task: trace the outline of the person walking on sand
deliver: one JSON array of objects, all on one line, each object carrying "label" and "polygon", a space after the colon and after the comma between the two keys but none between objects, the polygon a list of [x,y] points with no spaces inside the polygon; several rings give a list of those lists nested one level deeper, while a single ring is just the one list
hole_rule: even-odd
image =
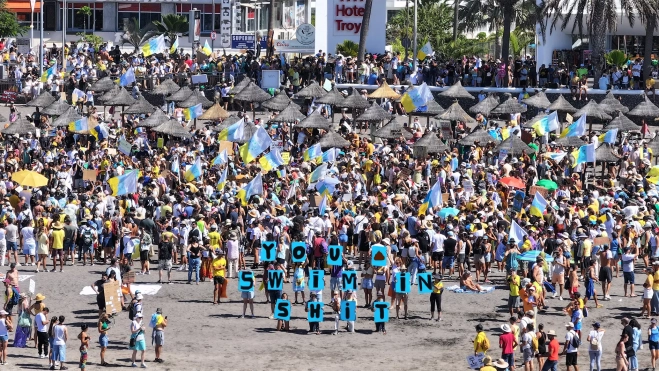
[{"label": "person walking on sand", "polygon": [[64,365],[66,358],[66,342],[68,339],[68,328],[64,325],[65,317],[62,315],[58,317],[58,323],[54,326],[52,330],[53,338],[53,345],[52,349],[53,357],[53,364],[50,368],[50,370],[55,370],[55,366],[56,362],[60,361],[60,370],[64,370],[68,369]]},{"label": "person walking on sand", "polygon": [[80,348],[79,347],[80,353],[79,369],[83,370],[86,368],[87,358],[87,351],[89,346],[89,342],[90,338],[87,333],[88,328],[87,324],[81,324],[81,331],[77,338],[81,341]]},{"label": "person walking on sand", "polygon": [[541,371],[557,371],[559,358],[560,345],[556,337],[556,334],[554,330],[550,330],[546,333],[549,340],[548,346],[547,359],[544,363]]},{"label": "person walking on sand", "polygon": [[49,352],[48,329],[49,320],[48,316],[49,312],[49,308],[45,307],[42,311],[35,316],[36,335],[37,341],[37,347],[40,359],[47,357]]},{"label": "person walking on sand", "polygon": [[162,316],[162,308],[157,308],[156,313],[152,316],[150,324],[153,326],[152,339],[152,343],[155,347],[155,358],[154,362],[159,363],[163,363],[164,361],[162,358],[162,349],[164,345],[165,339],[164,329],[167,325],[167,316]]},{"label": "person walking on sand", "polygon": [[98,321],[99,341],[100,350],[101,366],[106,366],[110,365],[105,361],[105,355],[109,342],[108,333],[110,329],[110,323],[109,318],[107,313],[103,313]]},{"label": "person walking on sand", "polygon": [[477,335],[473,342],[474,346],[474,355],[481,353],[486,354],[490,347],[490,343],[483,328],[482,324],[477,324],[475,328],[477,332]]},{"label": "person walking on sand", "polygon": [[602,344],[602,340],[605,330],[601,328],[600,322],[596,322],[592,325],[594,330],[591,330],[586,340],[587,340],[589,348],[590,367],[590,371],[593,371],[596,367],[597,371],[601,371]]},{"label": "person walking on sand", "polygon": [[227,298],[226,291],[226,267],[227,263],[224,252],[218,248],[214,250],[216,257],[212,261],[212,265],[214,285],[214,291],[213,306],[221,303],[221,297]]},{"label": "person walking on sand", "polygon": [[579,336],[574,330],[574,325],[575,324],[571,323],[566,324],[567,333],[565,339],[564,348],[562,354],[566,355],[566,361],[567,371],[569,371],[572,367],[575,371],[579,371],[577,361],[578,363],[578,349],[575,345],[578,343]]},{"label": "person walking on sand", "polygon": [[141,312],[135,315],[135,319],[132,321],[130,329],[131,330],[130,347],[132,351],[131,362],[131,367],[137,367],[136,362],[135,364],[137,353],[139,350],[141,353],[141,367],[146,369],[145,360],[146,345],[144,332],[145,330],[143,323],[143,316]]},{"label": "person walking on sand", "polygon": [[518,345],[518,343],[509,324],[503,324],[501,327],[503,334],[499,336],[499,346],[502,352],[502,359],[507,362],[510,366],[512,371],[515,371],[514,350]]}]

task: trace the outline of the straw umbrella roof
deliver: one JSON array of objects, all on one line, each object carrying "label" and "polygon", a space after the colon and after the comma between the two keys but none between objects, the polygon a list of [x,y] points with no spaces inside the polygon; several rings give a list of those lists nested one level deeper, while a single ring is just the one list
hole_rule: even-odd
[{"label": "straw umbrella roof", "polygon": [[472,145],[478,142],[482,144],[489,142],[499,143],[500,140],[494,138],[489,134],[487,130],[481,129],[479,128],[458,141],[458,144],[465,145]]},{"label": "straw umbrella roof", "polygon": [[398,122],[395,118],[392,118],[391,121],[373,133],[374,137],[389,139],[397,139],[403,137],[407,140],[411,139],[414,135],[404,127],[402,123]]},{"label": "straw umbrella roof", "polygon": [[[261,102],[261,106],[267,109],[275,111],[281,111],[285,109],[292,102],[286,93],[282,92],[278,92],[274,97],[262,103]],[[300,109],[301,108],[298,104],[293,103],[296,107],[296,108]]]},{"label": "straw umbrella roof", "polygon": [[309,98],[318,98],[324,96],[327,92],[315,81],[309,84],[309,85],[298,92],[297,95],[298,97]]},{"label": "straw umbrella roof", "polygon": [[439,96],[455,99],[461,98],[473,100],[476,98],[471,94],[464,88],[459,80],[455,84],[439,94]]},{"label": "straw umbrella roof", "polygon": [[173,93],[168,97],[165,98],[167,101],[182,102],[189,98],[193,93],[193,92],[188,86],[184,86],[177,91]]},{"label": "straw umbrella roof", "polygon": [[644,94],[644,101],[640,103],[626,114],[629,116],[644,117],[659,117],[659,108],[655,105],[648,99],[647,95]]},{"label": "straw umbrella roof", "polygon": [[602,120],[611,120],[612,118],[611,116],[604,112],[600,106],[594,100],[590,100],[586,105],[573,114],[574,117],[580,117],[585,114],[587,115],[587,118],[596,118]]},{"label": "straw umbrella roof", "polygon": [[41,110],[41,113],[44,114],[52,116],[57,116],[61,115],[68,110],[69,107],[72,107],[65,101],[61,100],[57,100],[54,102]]},{"label": "straw umbrella roof", "polygon": [[235,141],[238,143],[243,144],[248,142],[256,132],[258,130],[257,129],[256,125],[252,122],[246,122],[244,128],[243,133],[243,137],[240,139]]},{"label": "straw umbrella roof", "polygon": [[103,103],[108,100],[111,99],[118,94],[120,89],[122,88],[117,85],[115,85],[112,89],[103,93],[98,99],[99,102]]},{"label": "straw umbrella roof", "polygon": [[68,124],[72,122],[84,118],[76,111],[74,107],[69,107],[68,110],[58,117],[52,124],[53,127],[63,127],[68,126]]},{"label": "straw umbrella roof", "polygon": [[654,138],[651,140],[647,142],[649,148],[652,149],[653,153],[659,153],[659,132],[657,132]]},{"label": "straw umbrella roof", "polygon": [[577,111],[577,109],[570,104],[563,96],[562,93],[548,108],[549,110],[569,113],[573,113]]},{"label": "straw umbrella roof", "polygon": [[212,130],[216,132],[220,132],[225,129],[239,121],[243,120],[243,119],[233,114],[227,118],[222,120],[222,122],[211,129]]},{"label": "straw umbrella roof", "polygon": [[344,96],[341,94],[335,85],[328,93],[321,97],[317,99],[316,98],[316,103],[326,104],[331,105],[337,105],[341,103],[345,100]]},{"label": "straw umbrella roof", "polygon": [[540,91],[536,93],[536,94],[529,98],[523,99],[522,102],[523,103],[529,106],[541,109],[545,109],[549,107],[551,104],[546,95],[543,91]]},{"label": "straw umbrella roof", "polygon": [[475,114],[480,113],[486,116],[488,116],[493,109],[499,105],[499,98],[493,94],[489,94],[486,98],[472,106],[468,110],[470,112]]},{"label": "straw umbrella roof", "polygon": [[172,119],[164,112],[161,109],[157,108],[150,116],[145,119],[138,122],[137,127],[151,127],[151,128],[159,126],[163,123]]},{"label": "straw umbrella roof", "polygon": [[377,103],[373,102],[371,106],[363,113],[354,120],[357,121],[379,121],[391,119],[392,115],[377,104]]},{"label": "straw umbrella roof", "polygon": [[575,136],[571,136],[573,137],[566,137],[560,138],[555,141],[555,144],[559,146],[570,147],[579,147],[586,144],[587,143],[580,138]]},{"label": "straw umbrella roof", "polygon": [[157,95],[165,95],[172,94],[180,90],[180,87],[171,79],[165,79],[151,91],[152,94]]},{"label": "straw umbrella roof", "polygon": [[617,115],[603,130],[607,131],[616,128],[620,131],[640,131],[641,127],[628,118],[622,113],[619,110]]},{"label": "straw umbrella roof", "polygon": [[36,133],[36,127],[25,118],[21,117],[21,118],[0,131],[2,134],[9,135],[17,134],[20,135],[24,135],[30,133]]},{"label": "straw umbrella roof", "polygon": [[508,98],[504,102],[500,104],[491,111],[490,114],[499,114],[497,115],[507,114],[522,113],[527,111],[527,108],[523,105],[519,103],[517,99],[509,95]]},{"label": "straw umbrella roof", "polygon": [[422,116],[435,116],[440,114],[444,112],[445,111],[441,106],[441,105],[434,100],[429,100],[431,101],[426,102],[425,109],[424,111],[418,111],[418,109],[412,112],[408,112],[408,114]]},{"label": "straw umbrella roof", "polygon": [[620,112],[625,113],[629,112],[629,108],[621,103],[618,99],[617,100],[610,90],[603,100],[599,104],[602,109],[608,114],[612,114],[616,111]]},{"label": "straw umbrella roof", "polygon": [[213,102],[207,99],[203,93],[197,88],[186,100],[177,102],[177,106],[184,108],[189,108],[201,104],[204,109],[210,108],[213,104]]},{"label": "straw umbrella roof", "polygon": [[347,97],[340,103],[335,106],[341,108],[364,109],[370,107],[370,102],[360,94],[357,89],[353,87],[352,89],[352,93]]},{"label": "straw umbrella roof", "polygon": [[249,83],[253,81],[251,78],[245,77],[240,81],[240,82],[231,89],[231,93],[235,95],[236,94],[240,93],[243,89],[249,85]]},{"label": "straw umbrella roof", "polygon": [[26,103],[26,106],[30,107],[34,107],[43,108],[48,106],[55,102],[56,98],[51,95],[50,91],[44,90],[39,96]]},{"label": "straw umbrella roof", "polygon": [[346,148],[350,147],[351,143],[333,130],[329,130],[320,138],[319,143],[322,148]]},{"label": "straw umbrella roof", "polygon": [[525,123],[523,125],[524,128],[532,128],[535,123],[543,118],[547,116],[547,114],[543,112],[540,113]]},{"label": "straw umbrella roof", "polygon": [[435,116],[435,118],[440,120],[455,121],[461,121],[467,123],[476,123],[476,121],[464,111],[457,101],[452,104],[452,105],[447,108],[444,112],[439,115]]},{"label": "straw umbrella roof", "polygon": [[183,137],[187,138],[193,135],[185,128],[181,124],[178,120],[172,119],[167,121],[156,127],[151,128],[153,131],[173,136],[178,137]]},{"label": "straw umbrella roof", "polygon": [[300,107],[293,102],[289,102],[289,105],[285,108],[274,118],[268,121],[271,122],[286,122],[291,123],[297,120],[300,121],[306,119],[306,116],[300,112]]},{"label": "straw umbrella roof", "polygon": [[502,149],[508,150],[508,153],[516,156],[522,154],[522,152],[529,154],[537,152],[534,148],[530,147],[516,135],[510,135],[507,139],[497,145],[493,151],[498,152]]},{"label": "straw umbrella roof", "polygon": [[382,85],[379,87],[372,93],[368,95],[368,98],[373,99],[389,98],[390,99],[397,99],[401,97],[401,95],[393,90],[388,84],[385,80]]},{"label": "straw umbrella roof", "polygon": [[615,156],[619,153],[616,146],[612,146],[607,143],[602,143],[597,147],[595,155],[596,161],[597,163],[602,162],[617,162],[622,156]]},{"label": "straw umbrella roof", "polygon": [[440,140],[440,139],[436,134],[432,132],[427,132],[424,136],[414,143],[413,147],[427,147],[427,153],[442,153],[446,150],[450,150],[450,148]]},{"label": "straw umbrella roof", "polygon": [[302,120],[296,127],[301,128],[307,128],[305,129],[315,128],[325,130],[329,130],[332,124],[325,118],[321,115],[319,110],[316,110],[310,115]]},{"label": "straw umbrella roof", "polygon": [[143,96],[139,96],[137,100],[129,107],[123,112],[126,114],[149,114],[154,112],[157,109],[149,103]]},{"label": "straw umbrella roof", "polygon": [[234,96],[234,99],[237,100],[247,102],[259,102],[257,103],[265,102],[273,97],[253,82],[251,82],[245,88]]},{"label": "straw umbrella roof", "polygon": [[219,103],[215,103],[215,104],[203,113],[199,118],[201,120],[208,120],[217,121],[228,118],[231,114],[225,110]]},{"label": "straw umbrella roof", "polygon": [[117,94],[113,97],[105,101],[103,105],[110,106],[130,106],[136,102],[136,101],[124,88],[120,88]]},{"label": "straw umbrella roof", "polygon": [[110,76],[106,76],[93,83],[89,89],[90,90],[94,92],[106,92],[111,90],[116,86],[117,86],[114,81]]}]

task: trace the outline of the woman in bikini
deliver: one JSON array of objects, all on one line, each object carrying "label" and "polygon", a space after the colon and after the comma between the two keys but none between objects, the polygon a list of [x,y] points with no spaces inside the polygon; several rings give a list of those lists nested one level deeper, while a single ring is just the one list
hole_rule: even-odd
[{"label": "woman in bikini", "polygon": [[81,370],[85,370],[87,359],[87,350],[89,346],[89,341],[90,339],[87,333],[88,326],[85,324],[81,324],[81,331],[77,338],[81,341],[80,349],[79,347],[80,352],[80,356],[79,367]]}]

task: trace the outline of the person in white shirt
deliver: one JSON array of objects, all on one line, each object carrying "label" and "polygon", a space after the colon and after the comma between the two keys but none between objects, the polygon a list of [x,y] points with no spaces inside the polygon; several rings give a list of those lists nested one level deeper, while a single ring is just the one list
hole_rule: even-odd
[{"label": "person in white shirt", "polygon": [[[37,345],[39,356],[39,358],[43,358],[47,357],[48,353],[49,344],[48,337],[48,332],[49,320],[48,316],[49,312],[49,308],[44,307],[42,311],[36,314],[35,319],[35,325],[37,333]],[[40,294],[36,295],[39,296]]]},{"label": "person in white shirt", "polygon": [[621,259],[623,271],[624,285],[624,296],[627,297],[628,291],[628,284],[629,286],[629,293],[630,297],[636,296],[634,290],[635,279],[634,274],[634,263],[638,255],[638,248],[634,246],[632,250],[630,247],[625,247]]}]

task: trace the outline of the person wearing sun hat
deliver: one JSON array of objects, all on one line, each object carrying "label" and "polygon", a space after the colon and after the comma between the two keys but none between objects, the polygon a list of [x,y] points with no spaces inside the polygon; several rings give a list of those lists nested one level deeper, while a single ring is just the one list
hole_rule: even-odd
[{"label": "person wearing sun hat", "polygon": [[55,272],[56,270],[57,261],[59,260],[60,268],[61,273],[63,268],[64,262],[64,257],[63,253],[65,233],[63,229],[64,227],[62,223],[58,219],[52,226],[53,230],[51,232],[50,241],[50,245],[52,249],[52,255],[53,267],[52,272]]},{"label": "person wearing sun hat", "polygon": [[518,345],[517,340],[510,325],[508,324],[504,324],[500,326],[500,327],[503,332],[499,337],[499,346],[502,352],[502,358],[510,364],[514,364],[515,358],[514,350]]},{"label": "person wearing sun hat", "polygon": [[215,248],[215,257],[212,261],[211,266],[212,264],[214,287],[214,293],[213,304],[215,305],[220,303],[222,298],[227,298],[227,289],[226,272],[226,268],[227,262],[225,258],[225,254],[223,250],[219,248]]},{"label": "person wearing sun hat", "polygon": [[479,369],[481,371],[497,371],[497,369],[496,368],[492,366],[492,358],[489,356],[485,356],[482,360],[483,365],[484,366]]}]

